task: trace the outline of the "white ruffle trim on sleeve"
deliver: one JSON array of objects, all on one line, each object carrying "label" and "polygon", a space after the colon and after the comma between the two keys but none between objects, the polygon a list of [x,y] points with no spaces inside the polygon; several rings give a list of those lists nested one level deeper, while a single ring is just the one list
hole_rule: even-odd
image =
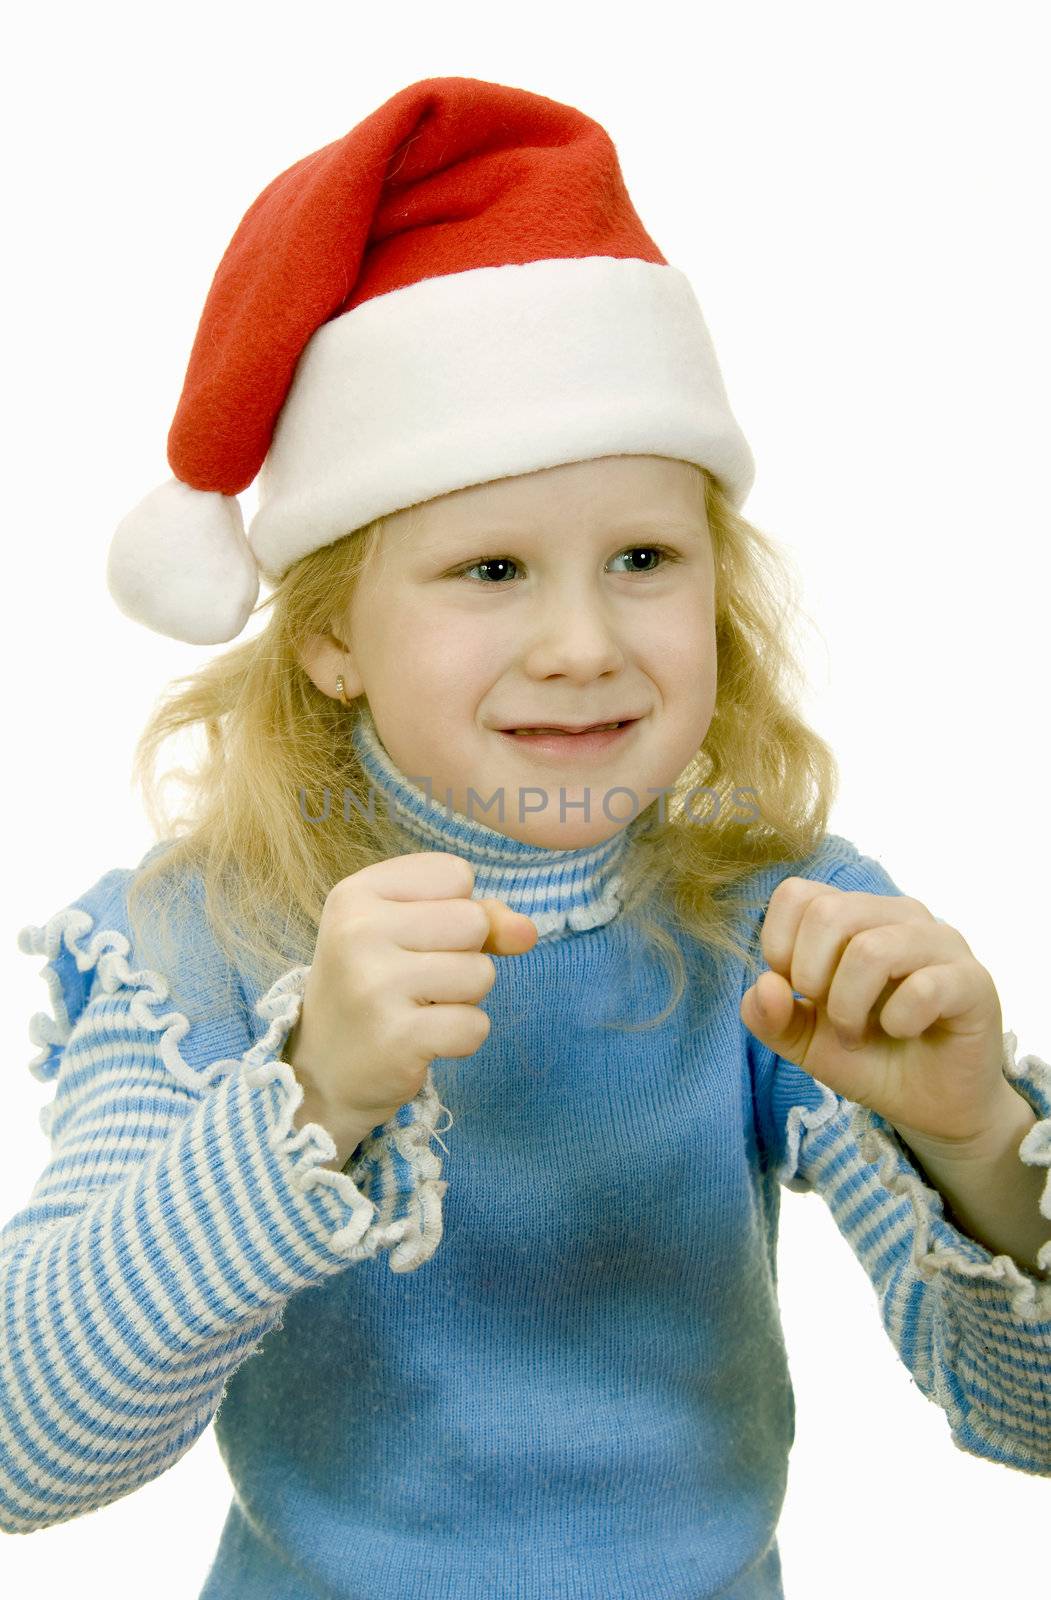
[{"label": "white ruffle trim on sleeve", "polygon": [[351,1260],[374,1256],[379,1249],[393,1247],[389,1262],[391,1272],[411,1271],[433,1255],[442,1236],[441,1201],[448,1185],[440,1179],[442,1161],[430,1147],[439,1113],[449,1114],[438,1098],[430,1071],[418,1095],[363,1142],[349,1174],[319,1164],[337,1156],[335,1141],[324,1127],[314,1122],[296,1129],[293,1119],[305,1093],[290,1064],[276,1058],[299,1017],[309,967],[301,966],[283,974],[257,1002],[256,1013],[271,1023],[266,1033],[242,1058],[249,1084],[279,1083],[285,1093],[280,1116],[271,1138],[272,1148],[287,1153],[302,1152],[293,1180],[303,1190],[327,1185],[354,1210],[352,1219],[330,1242]]},{"label": "white ruffle trim on sleeve", "polygon": [[[816,1129],[849,1106],[850,1128],[863,1159],[877,1167],[880,1180],[889,1193],[910,1200],[914,1218],[913,1255],[918,1274],[928,1281],[940,1272],[951,1271],[965,1277],[998,1282],[1009,1294],[1011,1314],[1027,1322],[1051,1320],[1051,1275],[1046,1282],[1023,1269],[1007,1254],[995,1254],[953,1226],[945,1216],[944,1199],[918,1172],[893,1128],[885,1119],[867,1108],[844,1101],[815,1078],[823,1098],[817,1107],[791,1106],[785,1124],[786,1151],[777,1176],[787,1189],[806,1190],[810,1185],[797,1176],[801,1141],[806,1131]],[[1038,1119],[1019,1145],[1019,1157],[1027,1165],[1049,1169],[1039,1204],[1040,1214],[1048,1219],[1048,1238],[1035,1258],[1042,1273],[1051,1274],[1051,1067],[1033,1054],[1016,1063],[1017,1037],[1010,1030],[1004,1033],[1003,1069],[1006,1077],[1032,1107]]]},{"label": "white ruffle trim on sleeve", "polygon": [[[17,940],[21,952],[46,956],[47,965],[40,970],[47,983],[53,1014],[35,1013],[29,1024],[30,1040],[43,1048],[29,1063],[30,1072],[43,1082],[58,1075],[62,1053],[87,999],[87,985],[76,1015],[67,1008],[58,964],[72,958],[80,975],[97,968],[98,985],[106,995],[129,989],[128,1014],[140,1029],[158,1033],[157,1051],[165,1067],[181,1085],[198,1095],[231,1074],[242,1073],[250,1087],[280,1086],[281,1109],[268,1143],[278,1155],[295,1157],[289,1181],[302,1194],[324,1187],[350,1208],[351,1218],[330,1237],[331,1248],[355,1262],[389,1248],[392,1273],[412,1271],[433,1255],[442,1237],[442,1201],[448,1184],[440,1178],[442,1161],[430,1147],[439,1113],[452,1117],[439,1100],[430,1071],[418,1095],[364,1141],[349,1173],[321,1165],[338,1155],[332,1136],[316,1122],[297,1129],[293,1119],[305,1093],[291,1066],[277,1058],[300,1013],[308,967],[300,966],[282,975],[258,1001],[254,1011],[270,1024],[263,1036],[238,1058],[220,1059],[198,1068],[186,1061],[179,1047],[191,1024],[184,1012],[161,1009],[170,996],[170,985],[159,972],[129,967],[130,941],[116,929],[93,930],[94,918],[81,907],[71,906],[57,912],[42,926],[23,926]],[[44,1133],[49,1132],[48,1106],[40,1118]]]}]

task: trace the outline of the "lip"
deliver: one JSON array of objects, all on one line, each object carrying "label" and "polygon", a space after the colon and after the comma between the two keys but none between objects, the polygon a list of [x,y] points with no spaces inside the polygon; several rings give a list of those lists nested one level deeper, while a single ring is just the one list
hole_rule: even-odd
[{"label": "lip", "polygon": [[547,734],[521,735],[496,729],[500,737],[513,746],[541,759],[572,760],[603,753],[629,738],[642,718],[624,722],[619,728],[575,734]]},{"label": "lip", "polygon": [[601,718],[594,719],[591,724],[570,725],[561,725],[552,723],[530,724],[515,724],[501,726],[494,731],[507,732],[513,732],[515,728],[543,727],[552,729],[560,733],[575,735],[598,728],[602,728],[611,723],[618,722],[626,724],[639,720],[638,716],[627,718],[614,718],[607,715]]}]

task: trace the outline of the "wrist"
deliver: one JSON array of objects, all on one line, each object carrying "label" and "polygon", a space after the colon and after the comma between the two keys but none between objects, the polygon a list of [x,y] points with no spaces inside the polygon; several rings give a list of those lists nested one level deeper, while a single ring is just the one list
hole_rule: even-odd
[{"label": "wrist", "polygon": [[303,1098],[293,1117],[294,1125],[301,1129],[312,1123],[324,1128],[336,1145],[336,1157],[324,1164],[335,1170],[341,1170],[353,1154],[371,1133],[375,1123],[361,1118],[348,1116],[325,1099],[311,1082],[306,1082],[294,1063],[286,1060],[303,1089]]},{"label": "wrist", "polygon": [[1038,1119],[1027,1099],[1014,1088],[1005,1077],[997,1110],[990,1120],[988,1128],[978,1135],[965,1139],[940,1139],[919,1133],[901,1124],[892,1124],[899,1136],[921,1160],[927,1159],[941,1166],[946,1164],[983,1165],[997,1164],[1010,1154],[1016,1154],[1022,1140]]}]

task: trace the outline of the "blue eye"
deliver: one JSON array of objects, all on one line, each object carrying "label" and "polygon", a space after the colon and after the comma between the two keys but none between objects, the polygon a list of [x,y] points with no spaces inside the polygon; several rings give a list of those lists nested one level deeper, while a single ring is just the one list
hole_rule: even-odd
[{"label": "blue eye", "polygon": [[[656,565],[636,569],[640,574],[658,570],[658,567],[672,561],[678,560],[677,553],[663,546],[639,546],[630,548],[620,554],[632,556],[642,553],[649,555],[657,555],[660,559]],[[620,560],[619,554],[614,560]]]},{"label": "blue eye", "polygon": [[[675,551],[661,545],[630,547],[613,558],[616,561],[627,555],[633,557],[640,553],[659,556],[658,564],[634,569],[634,575],[644,575],[657,570],[664,564],[677,561],[681,558]],[[484,558],[457,571],[452,575],[466,577],[471,573],[486,568],[498,568],[505,569],[518,565],[510,558]],[[506,586],[497,581],[484,580],[483,586]]]},{"label": "blue eye", "polygon": [[466,577],[472,572],[487,568],[501,567],[506,568],[515,564],[506,558],[486,558],[461,570],[455,575]]}]

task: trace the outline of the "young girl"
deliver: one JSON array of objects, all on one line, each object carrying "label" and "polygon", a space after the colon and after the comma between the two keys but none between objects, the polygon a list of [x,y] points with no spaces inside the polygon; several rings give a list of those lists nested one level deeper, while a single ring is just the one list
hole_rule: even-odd
[{"label": "young girl", "polygon": [[[959,933],[899,890],[879,864],[825,829],[836,777],[832,753],[796,714],[776,548],[739,514],[754,474],[693,290],[642,229],[605,130],[579,111],[521,90],[459,77],[413,83],[347,134],[275,178],[244,215],[211,285],[168,443],[172,474],[118,528],[108,578],[120,608],[159,633],[210,646],[235,640],[269,583],[267,627],[208,661],[150,721],[136,759],[161,838],[135,869],[114,869],[18,942],[43,957],[53,1014],[32,1019],[52,1160],[1,1236],[0,1522],[8,1533],[46,1528],[117,1500],[177,1462],[212,1421],[236,1490],[203,1597],[676,1597],[770,1600],[783,1594],[776,1537],[795,1419],[775,1285],[779,1187],[820,1192],[872,1281],[887,1335],[963,1451],[1051,1476],[1051,1070],[1003,1032],[995,985]],[[203,725],[208,736],[189,816],[173,826],[155,808],[152,762],[167,735]],[[260,508],[245,537],[236,495],[260,475]]]}]

